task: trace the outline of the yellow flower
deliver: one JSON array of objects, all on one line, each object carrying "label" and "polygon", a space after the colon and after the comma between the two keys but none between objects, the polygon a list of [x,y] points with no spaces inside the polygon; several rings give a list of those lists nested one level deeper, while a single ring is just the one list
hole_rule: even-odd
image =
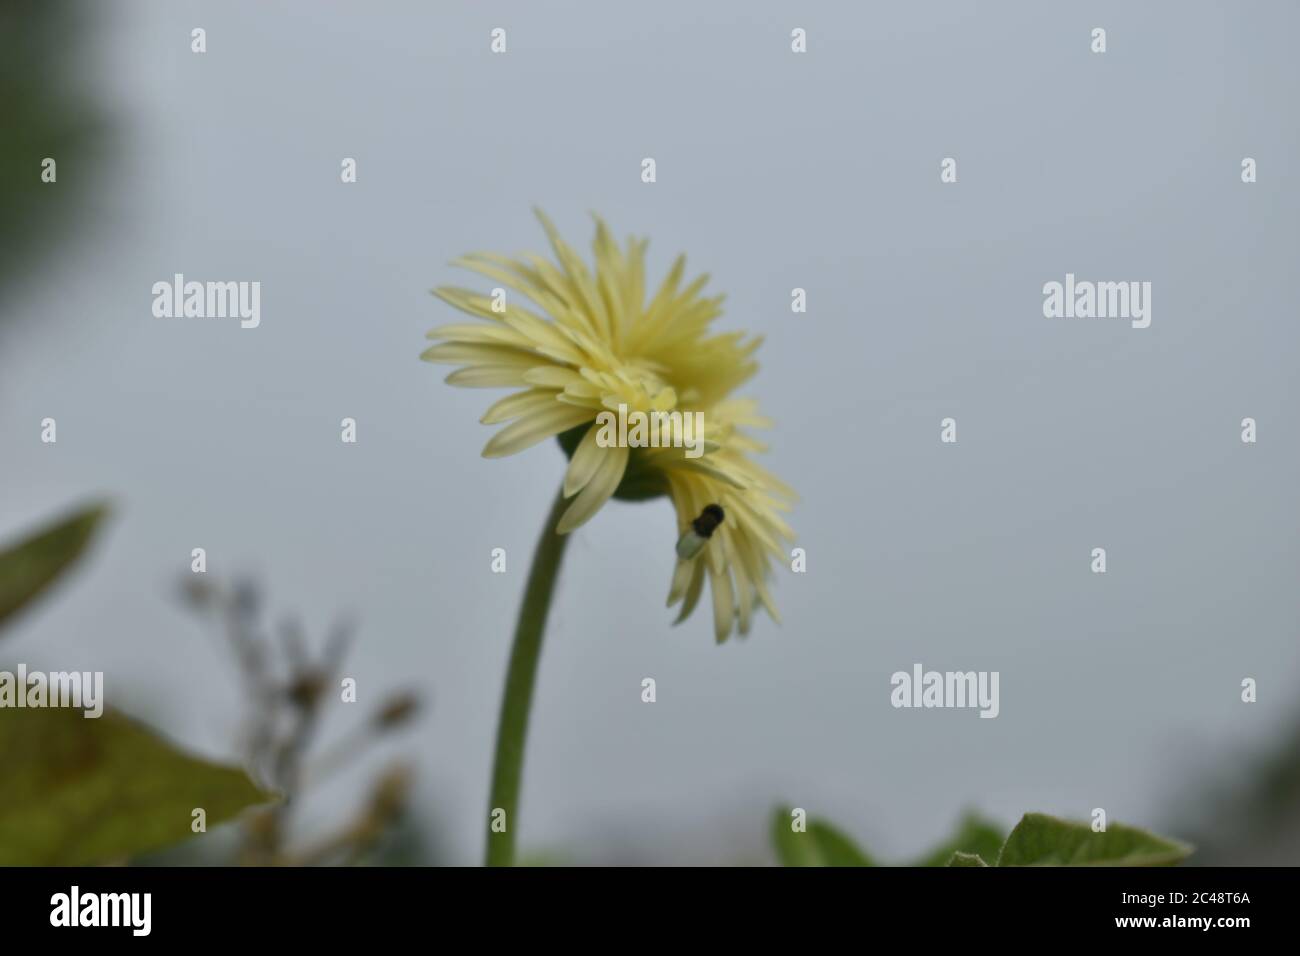
[{"label": "yellow flower", "polygon": [[[564,534],[587,522],[611,497],[638,499],[668,493],[675,505],[679,535],[694,545],[680,548],[667,604],[683,603],[678,622],[695,610],[707,575],[712,593],[716,638],[723,642],[735,628],[747,635],[757,604],[778,618],[768,585],[772,561],[784,561],[793,532],[780,516],[795,498],[792,491],[749,457],[765,447],[743,429],[769,427],[753,401],[730,397],[758,368],[752,357],[762,340],[735,333],[710,334],[710,324],[720,315],[722,296],[702,297],[707,275],[682,286],[686,258],[679,256],[657,292],[646,302],[644,240],[631,239],[621,249],[601,219],[596,219],[594,276],[541,211],[537,212],[559,264],[534,254],[515,259],[481,252],[454,261],[529,299],[541,314],[518,303],[456,287],[440,287],[433,292],[458,309],[487,321],[441,326],[427,335],[440,343],[422,353],[425,360],[462,366],[447,377],[449,385],[519,388],[490,407],[481,420],[487,424],[510,422],[487,442],[484,457],[511,455],[555,435],[570,456],[562,493],[571,500],[557,527]],[[702,413],[703,441],[698,447],[634,447],[610,442],[601,424],[615,413]],[[721,520],[696,524],[710,504],[721,508]]]}]

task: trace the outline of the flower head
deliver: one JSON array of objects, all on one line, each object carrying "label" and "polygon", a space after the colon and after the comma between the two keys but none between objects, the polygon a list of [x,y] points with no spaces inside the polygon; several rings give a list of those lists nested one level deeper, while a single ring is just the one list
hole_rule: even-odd
[{"label": "flower head", "polygon": [[[425,360],[462,366],[448,376],[448,384],[519,389],[490,406],[481,420],[487,424],[506,423],[482,450],[485,457],[508,456],[555,435],[570,457],[562,491],[571,502],[557,529],[564,534],[589,521],[610,497],[637,499],[668,493],[675,506],[680,539],[668,604],[683,603],[678,622],[692,613],[709,578],[717,639],[722,642],[736,628],[747,634],[757,605],[778,617],[768,586],[772,560],[784,561],[783,542],[794,536],[782,517],[795,493],[750,458],[765,447],[745,430],[770,426],[753,401],[731,396],[758,368],[752,356],[762,340],[734,332],[712,334],[710,324],[720,315],[722,296],[703,297],[706,275],[682,286],[686,258],[679,256],[657,291],[647,299],[644,240],[631,239],[621,249],[599,217],[596,221],[594,275],[539,211],[557,263],[534,254],[515,259],[483,252],[454,261],[525,297],[541,311],[458,287],[440,287],[433,292],[451,305],[488,322],[459,323],[434,329],[427,336],[440,342],[422,353]],[[701,423],[702,435],[687,435],[687,443],[613,440],[613,414],[669,427]]]}]

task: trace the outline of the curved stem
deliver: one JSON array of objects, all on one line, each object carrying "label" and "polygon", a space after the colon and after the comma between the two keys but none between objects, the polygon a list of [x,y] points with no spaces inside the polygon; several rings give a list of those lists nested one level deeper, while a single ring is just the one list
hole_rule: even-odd
[{"label": "curved stem", "polygon": [[[500,711],[490,796],[486,850],[486,866],[510,866],[514,864],[515,836],[519,824],[518,804],[530,710],[545,626],[568,536],[556,533],[557,524],[568,503],[561,490],[557,495],[536,547],[515,631]],[[505,810],[503,831],[498,810]]]}]

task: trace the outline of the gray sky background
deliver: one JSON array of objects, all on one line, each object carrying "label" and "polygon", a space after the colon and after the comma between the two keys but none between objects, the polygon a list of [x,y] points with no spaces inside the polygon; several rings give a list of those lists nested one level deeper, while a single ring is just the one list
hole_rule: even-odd
[{"label": "gray sky background", "polygon": [[[801,492],[793,520],[809,569],[775,582],[784,626],[761,619],[748,641],[714,646],[707,612],[674,630],[664,605],[675,533],[668,504],[613,505],[576,535],[546,642],[526,772],[521,844],[598,854],[623,843],[678,848],[671,858],[699,862],[763,844],[769,806],[783,800],[829,816],[885,857],[920,852],[971,805],[1009,823],[1027,809],[1161,826],[1186,797],[1184,781],[1224,777],[1290,717],[1297,676],[1297,333],[1293,274],[1298,252],[1296,4],[670,3],[118,3],[96,9],[96,59],[86,64],[115,128],[116,149],[92,169],[59,164],[60,184],[84,174],[97,180],[77,240],[28,279],[0,358],[0,531],[6,536],[83,498],[107,492],[119,513],[89,566],[6,639],[6,660],[107,671],[110,697],[202,753],[229,754],[238,690],[222,651],[174,599],[173,584],[200,545],[214,574],[257,573],[278,612],[301,612],[315,634],[343,611],[361,622],[352,665],[364,704],[397,684],[433,694],[432,713],[393,750],[419,760],[419,805],[444,831],[456,862],[477,862],[503,665],[532,546],[564,464],[553,442],[502,461],[478,457],[491,431],[477,420],[497,392],[445,387],[446,368],[418,362],[425,331],[455,317],[426,291],[436,284],[491,285],[445,264],[467,250],[544,251],[536,203],[586,252],[595,210],[621,235],[649,235],[654,276],[680,251],[729,298],[721,327],[765,334],[760,373],[746,389],[777,422],[766,463]],[[1001,671],[1001,715],[891,709],[889,675],[912,666]],[[261,281],[262,325],[152,317],[150,286],[178,272],[191,279]],[[1043,318],[1041,285],[1069,272],[1088,279],[1152,281],[1153,323]],[[344,790],[314,812],[324,821],[357,796]],[[1260,704],[1239,703],[1242,677],[1259,679]],[[509,574],[489,573],[491,548],[508,548]],[[1090,549],[1108,548],[1108,574],[1089,573]],[[958,159],[959,183],[939,184],[942,157]],[[489,54],[489,30],[508,30],[509,53]],[[1258,445],[1239,442],[1242,417],[1259,420]],[[338,182],[342,157],[358,159],[359,183]],[[338,441],[343,416],[359,421],[358,445]],[[1259,183],[1240,183],[1241,157],[1258,159]],[[44,416],[58,419],[58,445],[38,441]],[[944,416],[958,420],[958,445],[938,442]],[[1091,27],[1107,28],[1109,52],[1089,52]],[[808,289],[808,314],[790,314],[793,286]],[[207,28],[208,53],[189,52],[193,26]],[[657,159],[658,183],[639,182],[643,156]],[[808,54],[789,51],[794,26],[808,30]],[[658,680],[658,703],[640,703],[644,676]]]}]

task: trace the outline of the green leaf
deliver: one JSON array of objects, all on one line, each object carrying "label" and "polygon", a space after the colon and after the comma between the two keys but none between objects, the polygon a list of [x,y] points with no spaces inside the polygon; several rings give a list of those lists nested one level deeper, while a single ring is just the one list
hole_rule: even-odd
[{"label": "green leaf", "polygon": [[871,859],[857,847],[851,839],[829,823],[815,818],[808,819],[805,832],[797,832],[792,829],[793,818],[791,808],[778,807],[772,819],[772,838],[780,864],[787,867],[867,867],[875,865]]},{"label": "green leaf", "polygon": [[980,855],[976,854],[966,853],[958,851],[954,853],[946,865],[950,867],[987,867],[988,865]]},{"label": "green leaf", "polygon": [[1154,866],[1173,865],[1185,859],[1192,851],[1192,847],[1121,824],[1110,824],[1105,832],[1094,832],[1089,824],[1066,821],[1043,814],[1031,813],[1025,815],[1009,836],[997,862],[998,866],[1050,865],[1067,866]]},{"label": "green leaf", "polygon": [[125,717],[108,711],[99,719],[85,717],[80,709],[6,709],[0,722],[0,865],[90,865],[116,861],[192,837],[192,810],[203,808],[209,828],[238,814],[243,808],[273,799],[250,781],[243,771],[187,756],[146,728]]},{"label": "green leaf", "polygon": [[76,511],[29,536],[14,546],[0,552],[0,624],[44,591],[84,552],[95,530],[107,513],[106,505],[97,504]]},{"label": "green leaf", "polygon": [[950,865],[954,854],[976,855],[986,860],[996,860],[1005,840],[1005,832],[1001,827],[973,813],[967,813],[960,821],[953,836],[911,865],[926,867],[941,867]]}]

